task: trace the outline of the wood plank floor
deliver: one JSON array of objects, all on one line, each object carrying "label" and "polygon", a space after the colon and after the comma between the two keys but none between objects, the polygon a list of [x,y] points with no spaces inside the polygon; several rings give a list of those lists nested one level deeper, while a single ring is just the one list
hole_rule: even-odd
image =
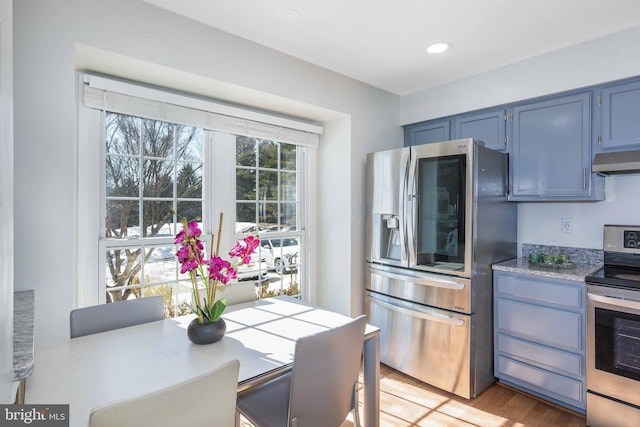
[{"label": "wood plank floor", "polygon": [[582,427],[586,425],[584,417],[547,403],[543,401],[503,386],[495,384],[474,399],[467,400],[428,385],[405,375],[385,365],[381,365],[380,390],[380,425],[386,427],[426,426],[463,427],[479,426],[486,427]]},{"label": "wood plank floor", "polygon": [[[412,427],[416,426],[445,427],[582,427],[586,426],[584,417],[547,403],[531,396],[503,386],[495,384],[474,399],[468,400],[443,391],[407,376],[385,365],[381,365],[380,386],[380,427]],[[351,416],[340,427],[352,427]],[[241,417],[241,427],[253,426]],[[362,422],[362,400],[360,406],[360,418]]]}]

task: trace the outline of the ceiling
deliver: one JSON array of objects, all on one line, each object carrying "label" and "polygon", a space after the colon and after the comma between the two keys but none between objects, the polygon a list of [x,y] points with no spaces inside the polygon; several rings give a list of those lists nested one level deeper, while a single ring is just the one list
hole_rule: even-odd
[{"label": "ceiling", "polygon": [[[149,3],[211,26],[399,95],[405,95],[558,49],[640,25],[640,0],[324,0],[143,0]],[[441,41],[451,43],[450,51],[437,55],[426,54],[426,45]],[[277,16],[284,10],[298,11],[298,19],[289,22]]]}]

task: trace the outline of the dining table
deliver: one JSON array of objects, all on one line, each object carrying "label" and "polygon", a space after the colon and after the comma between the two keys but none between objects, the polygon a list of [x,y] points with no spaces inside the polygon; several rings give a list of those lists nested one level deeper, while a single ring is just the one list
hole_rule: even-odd
[{"label": "dining table", "polygon": [[[344,324],[352,318],[345,315],[311,305],[289,296],[279,296],[228,306],[223,315],[227,329],[221,341],[201,346],[190,342],[187,335],[187,327],[194,314],[176,317],[66,340],[52,345],[36,348],[34,368],[26,387],[25,404],[58,404],[69,405],[69,423],[71,427],[87,426],[92,408],[158,390],[201,375],[234,359],[240,360],[238,391],[241,392],[291,370],[296,339]],[[367,324],[364,338],[362,372],[363,425],[369,427],[379,427],[379,345],[380,329]],[[215,399],[215,385],[210,395],[202,398]]]}]

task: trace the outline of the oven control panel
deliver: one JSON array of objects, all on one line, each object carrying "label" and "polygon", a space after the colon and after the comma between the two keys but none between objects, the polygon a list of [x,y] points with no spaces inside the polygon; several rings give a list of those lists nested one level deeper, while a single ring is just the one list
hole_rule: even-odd
[{"label": "oven control panel", "polygon": [[616,252],[625,253],[640,254],[640,226],[622,225],[604,225],[604,239],[603,250],[606,252]]}]

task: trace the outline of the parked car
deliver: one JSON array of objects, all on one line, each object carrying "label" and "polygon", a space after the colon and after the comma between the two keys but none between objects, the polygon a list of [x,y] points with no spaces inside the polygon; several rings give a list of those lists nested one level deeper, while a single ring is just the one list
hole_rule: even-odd
[{"label": "parked car", "polygon": [[245,281],[249,280],[260,279],[265,276],[268,271],[268,266],[264,259],[256,260],[254,262],[253,258],[249,264],[238,266],[236,273],[238,281]]},{"label": "parked car", "polygon": [[260,256],[265,259],[268,268],[272,269],[281,274],[295,270],[298,261],[297,259],[299,252],[299,242],[297,238],[274,238],[272,239],[262,239],[260,245]]}]

